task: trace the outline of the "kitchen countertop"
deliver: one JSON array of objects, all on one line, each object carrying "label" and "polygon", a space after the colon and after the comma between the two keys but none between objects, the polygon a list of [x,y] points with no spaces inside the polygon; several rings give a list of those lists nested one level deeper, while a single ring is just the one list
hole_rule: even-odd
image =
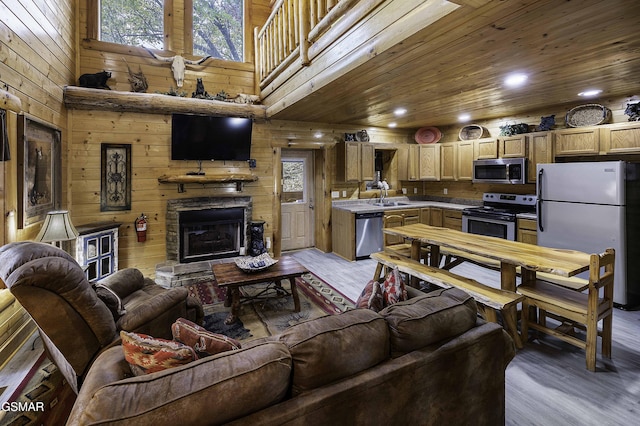
[{"label": "kitchen countertop", "polygon": [[453,203],[437,201],[421,200],[411,200],[406,197],[390,197],[385,199],[385,202],[392,203],[398,203],[398,205],[379,206],[374,204],[379,199],[365,199],[338,201],[332,202],[332,207],[349,211],[353,213],[361,213],[380,212],[414,208],[435,207],[461,210],[465,208],[474,207],[474,205]]},{"label": "kitchen countertop", "polygon": [[517,213],[517,218],[536,220],[537,220],[537,215],[534,213],[519,213],[518,215]]}]

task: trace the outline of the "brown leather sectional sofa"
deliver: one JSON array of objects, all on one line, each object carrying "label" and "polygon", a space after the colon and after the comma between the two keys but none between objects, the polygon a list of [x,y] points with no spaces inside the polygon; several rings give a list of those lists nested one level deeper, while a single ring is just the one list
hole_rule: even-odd
[{"label": "brown leather sectional sofa", "polygon": [[112,347],[99,356],[88,373],[71,414],[67,425],[103,424],[118,425],[211,425],[215,424],[258,425],[496,425],[505,423],[505,368],[515,354],[512,340],[499,325],[485,322],[477,317],[475,301],[461,290],[449,289],[419,296],[391,306],[378,313],[360,309],[307,321],[292,327],[279,335],[248,344],[242,350],[226,352],[171,369],[133,378],[121,347]]}]

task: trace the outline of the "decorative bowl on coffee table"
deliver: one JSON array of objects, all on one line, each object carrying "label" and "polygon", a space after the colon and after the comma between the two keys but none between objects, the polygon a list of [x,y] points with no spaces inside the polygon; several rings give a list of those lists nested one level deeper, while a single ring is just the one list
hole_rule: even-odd
[{"label": "decorative bowl on coffee table", "polygon": [[266,269],[277,263],[279,261],[270,257],[269,253],[264,253],[254,257],[247,256],[236,258],[235,261],[236,265],[243,271],[248,273],[261,271]]}]

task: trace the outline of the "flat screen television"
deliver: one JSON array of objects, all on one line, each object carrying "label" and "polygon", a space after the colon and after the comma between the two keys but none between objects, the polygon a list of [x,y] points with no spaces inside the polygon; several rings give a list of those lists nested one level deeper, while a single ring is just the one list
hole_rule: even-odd
[{"label": "flat screen television", "polygon": [[177,113],[172,115],[171,154],[171,160],[195,160],[206,161],[210,160],[233,161],[246,161],[250,159],[252,120],[248,118],[209,116]]}]

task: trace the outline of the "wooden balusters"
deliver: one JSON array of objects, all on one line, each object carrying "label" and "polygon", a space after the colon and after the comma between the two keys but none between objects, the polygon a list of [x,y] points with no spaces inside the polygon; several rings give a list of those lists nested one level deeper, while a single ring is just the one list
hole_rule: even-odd
[{"label": "wooden balusters", "polygon": [[[278,72],[285,62],[290,61],[290,57],[299,47],[299,54],[302,67],[309,64],[308,52],[309,44],[309,35],[312,31],[317,34],[324,32],[339,16],[328,17],[329,12],[342,2],[345,2],[343,9],[350,7],[358,1],[350,0],[279,0],[274,6],[271,13],[264,26],[254,33],[256,49],[256,74],[261,85],[268,79],[270,75]],[[334,12],[332,15],[339,15]]]}]

